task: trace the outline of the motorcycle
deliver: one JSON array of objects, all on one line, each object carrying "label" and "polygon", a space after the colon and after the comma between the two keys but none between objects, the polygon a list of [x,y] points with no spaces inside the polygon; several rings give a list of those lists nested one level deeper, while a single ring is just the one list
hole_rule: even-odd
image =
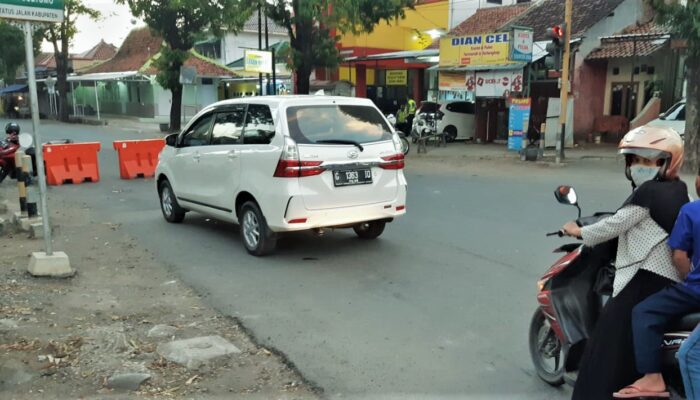
[{"label": "motorcycle", "polygon": [[433,135],[437,133],[437,125],[439,118],[437,113],[420,113],[415,116],[413,124],[411,131],[411,135],[413,143],[417,143],[420,138],[427,136]]},{"label": "motorcycle", "polygon": [[[0,184],[8,175],[12,179],[16,179],[18,172],[15,163],[15,153],[23,147],[25,154],[31,157],[33,176],[37,176],[37,170],[35,150],[31,143],[32,139],[32,136],[23,132],[18,140],[12,140],[8,138],[0,140]],[[61,140],[52,140],[44,143],[47,144],[66,144],[74,142],[69,139],[63,139]],[[23,142],[26,146],[21,146]]]},{"label": "motorcycle", "polygon": [[385,116],[399,136],[402,146],[402,151],[404,155],[408,154],[410,150],[410,145],[408,140],[406,137],[405,133],[397,128],[397,123],[396,118],[393,114],[389,114]]},{"label": "motorcycle", "polygon": [[[614,259],[618,242],[614,240],[591,247],[576,243],[565,244],[553,251],[565,254],[551,266],[538,282],[537,300],[539,305],[532,318],[529,331],[529,349],[538,377],[552,386],[559,386],[565,383],[574,385],[586,341],[592,333],[599,315],[612,293],[612,279],[614,275]],[[662,346],[663,374],[669,391],[685,396],[676,355],[679,348],[700,321],[700,313],[694,313],[685,316],[674,322],[665,333]],[[575,206],[578,210],[578,218],[575,222],[581,227],[593,224],[613,213],[601,212],[582,218],[575,189],[568,186],[561,186],[554,192],[558,203]],[[563,231],[547,233],[547,236],[565,236]]]}]

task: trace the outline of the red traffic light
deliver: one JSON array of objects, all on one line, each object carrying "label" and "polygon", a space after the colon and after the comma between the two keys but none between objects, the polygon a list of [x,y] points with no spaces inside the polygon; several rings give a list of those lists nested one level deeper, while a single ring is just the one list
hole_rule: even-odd
[{"label": "red traffic light", "polygon": [[556,25],[552,27],[547,29],[547,36],[548,36],[553,39],[557,40],[561,40],[564,38],[565,34],[564,27],[560,25]]}]

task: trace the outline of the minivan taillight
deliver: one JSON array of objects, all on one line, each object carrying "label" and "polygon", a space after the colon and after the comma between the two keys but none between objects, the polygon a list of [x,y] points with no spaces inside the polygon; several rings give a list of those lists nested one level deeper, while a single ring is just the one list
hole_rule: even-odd
[{"label": "minivan taillight", "polygon": [[308,161],[288,160],[280,159],[275,170],[274,177],[287,178],[294,178],[311,176],[315,176],[322,173],[326,170],[320,166],[323,162],[319,161]]},{"label": "minivan taillight", "polygon": [[383,161],[379,164],[380,168],[390,170],[397,170],[405,168],[405,158],[403,153],[399,153],[390,156],[382,157]]}]

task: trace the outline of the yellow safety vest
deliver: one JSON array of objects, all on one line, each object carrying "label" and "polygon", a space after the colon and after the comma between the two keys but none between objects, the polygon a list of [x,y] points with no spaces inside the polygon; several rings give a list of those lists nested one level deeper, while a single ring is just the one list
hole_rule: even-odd
[{"label": "yellow safety vest", "polygon": [[413,99],[409,99],[408,102],[408,114],[410,115],[414,115],[416,112],[416,103]]}]

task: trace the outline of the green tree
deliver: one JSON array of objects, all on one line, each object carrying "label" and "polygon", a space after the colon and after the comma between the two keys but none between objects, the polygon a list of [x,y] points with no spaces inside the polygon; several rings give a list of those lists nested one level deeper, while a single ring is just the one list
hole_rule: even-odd
[{"label": "green tree", "polygon": [[[25,64],[26,58],[24,46],[24,34],[21,28],[10,23],[0,20],[0,77],[5,83],[14,82],[17,70],[21,66]],[[34,32],[33,41],[34,54],[38,54],[43,38],[43,30]]]},{"label": "green tree", "polygon": [[68,89],[67,76],[69,72],[69,59],[70,55],[69,51],[70,43],[78,32],[76,25],[77,18],[81,16],[86,16],[94,20],[101,18],[101,14],[98,10],[88,7],[83,0],[64,0],[64,18],[62,22],[48,25],[44,29],[44,38],[53,45],[57,76],[56,87],[59,99],[58,103],[59,119],[64,122],[68,122],[69,118],[68,95]]},{"label": "green tree", "polygon": [[687,0],[686,4],[673,0],[653,0],[652,4],[657,13],[659,22],[670,28],[673,36],[687,41],[686,76],[687,83],[686,102],[685,148],[686,170],[696,173],[700,164],[700,117],[699,113],[700,99],[700,2],[696,0]]},{"label": "green tree", "polygon": [[340,60],[340,56],[336,46],[340,38],[338,35],[330,35],[334,30],[338,33],[371,33],[376,25],[382,21],[389,21],[405,17],[405,9],[414,7],[416,0],[268,0],[265,4],[268,17],[286,29],[290,38],[291,52],[291,64],[297,75],[297,92],[301,94],[309,94],[310,75],[314,68],[321,67],[336,68]]},{"label": "green tree", "polygon": [[189,56],[189,52],[199,38],[208,31],[219,37],[224,30],[235,33],[239,31],[247,19],[252,13],[252,7],[258,3],[243,0],[116,0],[120,3],[128,4],[134,16],[143,19],[152,30],[164,39],[165,45],[154,64],[158,69],[157,81],[162,87],[171,91],[172,97],[170,116],[170,130],[180,130],[181,111],[183,88],[179,80],[180,69]]}]

